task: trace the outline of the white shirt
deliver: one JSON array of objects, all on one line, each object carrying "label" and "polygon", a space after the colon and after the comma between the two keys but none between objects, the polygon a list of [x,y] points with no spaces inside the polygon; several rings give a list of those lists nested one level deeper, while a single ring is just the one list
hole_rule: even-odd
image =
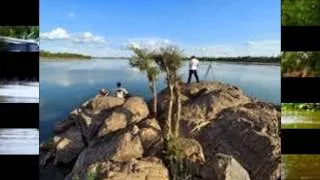
[{"label": "white shirt", "polygon": [[122,88],[117,88],[116,90],[115,88],[115,93],[116,97],[120,98],[124,98],[127,93],[128,95],[128,91],[126,89]]},{"label": "white shirt", "polygon": [[194,58],[190,60],[190,62],[189,66],[190,70],[197,70],[198,64],[199,64],[199,60],[198,60],[195,58]]}]

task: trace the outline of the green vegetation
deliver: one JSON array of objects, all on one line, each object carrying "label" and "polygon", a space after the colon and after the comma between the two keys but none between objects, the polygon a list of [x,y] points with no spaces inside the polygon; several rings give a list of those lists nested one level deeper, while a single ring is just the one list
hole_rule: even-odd
[{"label": "green vegetation", "polygon": [[318,0],[282,0],[282,25],[289,26],[319,26],[320,24],[320,1]]},{"label": "green vegetation", "polygon": [[72,53],[55,53],[44,51],[40,51],[40,57],[51,58],[65,58],[69,59],[71,58],[75,59],[73,58],[80,59],[90,59],[93,57],[84,55]]},{"label": "green vegetation", "polygon": [[146,49],[141,49],[134,47],[130,47],[130,48],[134,53],[135,54],[130,60],[130,66],[138,68],[141,72],[145,72],[147,75],[149,83],[149,87],[152,93],[153,99],[153,105],[152,110],[154,118],[155,117],[157,117],[157,99],[156,82],[160,73],[160,69],[156,65],[153,59],[153,54]]},{"label": "green vegetation", "polygon": [[284,52],[282,53],[281,66],[281,72],[283,76],[304,77],[311,77],[320,76],[320,52]]},{"label": "green vegetation", "polygon": [[0,26],[0,36],[7,36],[16,38],[29,39],[37,39],[39,36],[39,27],[37,26]]},{"label": "green vegetation", "polygon": [[282,103],[281,107],[283,111],[284,110],[310,110],[314,111],[316,110],[320,110],[320,103]]},{"label": "green vegetation", "polygon": [[[150,88],[153,96],[157,97],[155,83],[160,72],[164,72],[166,78],[166,82],[169,98],[167,104],[168,110],[165,115],[165,123],[163,127],[164,151],[166,162],[170,170],[171,179],[180,180],[191,179],[190,167],[184,155],[184,149],[188,148],[191,140],[179,137],[180,127],[181,107],[182,109],[181,100],[181,85],[182,81],[180,76],[178,75],[178,71],[182,66],[182,51],[178,47],[172,46],[161,48],[159,52],[151,51],[147,49],[141,49],[134,47],[129,48],[135,53],[130,60],[130,64],[134,67],[137,67],[141,72],[145,72],[148,77]],[[154,98],[152,111],[157,118],[157,100]]]},{"label": "green vegetation", "polygon": [[92,171],[88,171],[86,175],[86,180],[96,180],[97,178],[97,173]]},{"label": "green vegetation", "polygon": [[194,170],[192,166],[191,167],[191,162],[188,161],[184,154],[184,152],[186,148],[190,148],[193,144],[191,139],[183,138],[173,138],[168,141],[168,148],[167,153],[165,156],[165,161],[168,165],[171,177],[171,179],[178,180],[185,180],[190,179],[190,180],[194,177],[192,175]]}]

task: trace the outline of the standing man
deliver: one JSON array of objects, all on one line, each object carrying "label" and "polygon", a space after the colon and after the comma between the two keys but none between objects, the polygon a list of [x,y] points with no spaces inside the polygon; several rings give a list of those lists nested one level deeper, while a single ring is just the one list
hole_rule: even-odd
[{"label": "standing man", "polygon": [[197,83],[199,83],[199,79],[197,73],[198,66],[199,64],[199,60],[195,58],[197,57],[193,56],[192,56],[189,63],[189,71],[188,84],[190,83],[192,74],[194,74],[194,75],[196,79]]}]

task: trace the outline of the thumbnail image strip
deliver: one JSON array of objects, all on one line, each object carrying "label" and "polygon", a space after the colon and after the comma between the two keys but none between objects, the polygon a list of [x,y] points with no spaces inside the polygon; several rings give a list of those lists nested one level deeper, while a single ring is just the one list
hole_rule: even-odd
[{"label": "thumbnail image strip", "polygon": [[38,52],[39,50],[39,27],[37,26],[0,26],[0,51],[5,52]]},{"label": "thumbnail image strip", "polygon": [[320,155],[315,155],[295,154],[291,154],[289,155],[282,155],[281,158],[282,165],[281,170],[281,179],[284,180],[302,179],[309,180],[316,180],[320,179],[320,170],[319,172],[320,166]]},{"label": "thumbnail image strip", "polygon": [[35,155],[39,154],[39,130],[37,129],[0,129],[0,154],[3,155]]},{"label": "thumbnail image strip", "polygon": [[0,82],[0,103],[38,103],[39,101],[39,82],[33,81],[24,81],[26,82],[20,81],[12,81],[6,82],[2,81],[4,82]]},{"label": "thumbnail image strip", "polygon": [[320,103],[282,103],[281,106],[281,124],[282,128],[287,129],[316,129],[320,128]]},{"label": "thumbnail image strip", "polygon": [[282,13],[281,11],[282,17],[282,25],[285,26],[319,26],[320,24],[320,1],[318,0],[282,0]]},{"label": "thumbnail image strip", "polygon": [[320,52],[290,52],[286,51],[281,53],[281,73],[283,77],[320,77]]}]

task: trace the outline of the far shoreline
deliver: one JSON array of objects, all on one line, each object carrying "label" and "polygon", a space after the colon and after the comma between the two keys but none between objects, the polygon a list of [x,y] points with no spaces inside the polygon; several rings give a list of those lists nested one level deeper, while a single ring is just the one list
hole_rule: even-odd
[{"label": "far shoreline", "polygon": [[[98,58],[93,57],[89,58],[85,58],[67,57],[44,57],[40,56],[40,60],[57,61],[67,61],[69,60],[74,61],[81,60],[85,61],[92,60],[116,60],[114,59],[121,60],[129,60],[129,58]],[[228,61],[217,61],[203,60],[199,62],[213,62],[217,63],[232,64],[252,65],[264,65],[275,66],[279,66],[281,65],[280,61],[279,63],[271,62],[250,62],[240,61],[236,62]]]}]

